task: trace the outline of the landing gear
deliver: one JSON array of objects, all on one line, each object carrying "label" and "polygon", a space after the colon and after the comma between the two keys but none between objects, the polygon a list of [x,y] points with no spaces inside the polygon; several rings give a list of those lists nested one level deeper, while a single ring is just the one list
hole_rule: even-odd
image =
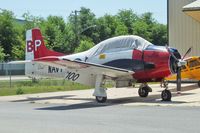
[{"label": "landing gear", "polygon": [[104,79],[105,79],[103,75],[97,75],[96,79],[95,88],[93,95],[94,96],[96,97],[96,101],[99,103],[103,103],[106,102],[107,98],[106,88],[104,86]]},{"label": "landing gear", "polygon": [[145,83],[143,83],[139,88],[138,93],[140,97],[147,97],[150,91],[151,93],[152,91],[152,89]]},{"label": "landing gear", "polygon": [[198,81],[197,85],[198,83],[198,87],[200,87],[200,81]]},{"label": "landing gear", "polygon": [[171,97],[172,97],[171,93],[172,92],[166,89],[162,91],[161,95],[162,101],[171,101]]},{"label": "landing gear", "polygon": [[140,97],[147,97],[149,92],[147,88],[148,87],[141,87],[143,88],[139,88],[138,93]]},{"label": "landing gear", "polygon": [[96,96],[96,101],[99,103],[105,103],[107,99],[107,97]]},{"label": "landing gear", "polygon": [[168,82],[164,80],[161,82],[161,87],[165,88],[166,89],[162,91],[161,95],[162,101],[171,101],[171,99],[172,95],[170,90],[168,90]]}]

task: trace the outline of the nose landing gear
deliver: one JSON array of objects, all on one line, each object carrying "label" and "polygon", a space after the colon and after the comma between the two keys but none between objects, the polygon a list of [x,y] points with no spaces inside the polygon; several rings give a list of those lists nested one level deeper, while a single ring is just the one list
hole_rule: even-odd
[{"label": "nose landing gear", "polygon": [[161,82],[161,87],[166,89],[162,91],[161,95],[162,101],[171,101],[171,99],[172,95],[170,90],[168,90],[168,82],[164,80]]}]

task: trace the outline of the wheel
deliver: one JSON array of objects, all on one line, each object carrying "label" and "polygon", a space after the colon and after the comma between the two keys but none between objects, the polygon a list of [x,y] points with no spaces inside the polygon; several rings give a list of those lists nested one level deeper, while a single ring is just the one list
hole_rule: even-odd
[{"label": "wheel", "polygon": [[148,87],[144,86],[144,87],[139,88],[138,93],[140,97],[147,97],[149,92],[149,91]]},{"label": "wheel", "polygon": [[200,81],[198,81],[197,85],[198,83],[198,87],[200,87]]},{"label": "wheel", "polygon": [[96,96],[96,100],[98,103],[102,103],[106,102],[107,98],[107,97]]},{"label": "wheel", "polygon": [[163,101],[171,101],[171,96],[172,98],[171,92],[168,90],[163,90],[161,94],[161,97]]}]

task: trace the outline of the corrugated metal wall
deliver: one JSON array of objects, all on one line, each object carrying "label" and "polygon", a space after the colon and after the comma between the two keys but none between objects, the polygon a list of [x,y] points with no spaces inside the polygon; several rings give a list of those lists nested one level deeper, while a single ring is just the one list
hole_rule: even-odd
[{"label": "corrugated metal wall", "polygon": [[200,22],[187,15],[183,12],[182,11],[182,7],[192,2],[197,1],[195,0],[168,0],[168,13],[169,38],[169,45],[176,48],[180,51],[181,54],[184,54],[191,45],[193,48],[191,53],[190,56],[199,55],[200,57]]}]

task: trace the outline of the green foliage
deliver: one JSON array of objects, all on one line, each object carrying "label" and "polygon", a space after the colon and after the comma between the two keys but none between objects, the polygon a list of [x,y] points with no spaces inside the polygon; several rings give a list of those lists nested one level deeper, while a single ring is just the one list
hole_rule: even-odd
[{"label": "green foliage", "polygon": [[10,89],[9,81],[0,81],[0,96],[14,95],[27,94],[39,93],[46,92],[66,91],[73,90],[79,90],[90,89],[91,87],[84,85],[76,83],[75,83],[68,81],[59,80],[53,79],[55,80],[49,79],[41,79],[43,80],[39,80],[39,82],[35,83],[32,82],[32,80],[17,81],[13,81],[12,84],[11,88]]},{"label": "green foliage", "polygon": [[20,45],[20,42],[18,36],[18,32],[15,26],[15,24],[13,20],[14,18],[14,16],[12,12],[6,10],[2,10],[4,11],[0,12],[0,44],[2,48],[3,48],[6,55],[7,55],[6,59],[13,58],[12,53],[12,47],[16,45]]},{"label": "green foliage", "polygon": [[93,47],[94,45],[95,44],[91,41],[86,40],[82,40],[80,43],[79,48],[78,46],[75,50],[75,52],[82,52],[87,50]]},{"label": "green foliage", "polygon": [[0,61],[9,59],[16,60],[20,60],[24,59],[25,39],[25,34],[28,29],[39,27],[41,30],[48,48],[56,51],[68,54],[75,52],[79,52],[84,51],[92,47],[93,45],[111,37],[122,35],[136,35],[140,36],[156,45],[165,45],[167,42],[167,29],[166,25],[160,24],[153,18],[153,14],[149,12],[139,15],[130,9],[126,10],[120,10],[116,15],[112,15],[106,14],[104,16],[97,18],[93,12],[89,8],[81,7],[80,11],[72,12],[66,21],[62,17],[58,16],[50,16],[45,19],[44,18],[31,15],[29,12],[23,14],[24,23],[17,23],[15,19],[16,19],[13,13],[4,9],[0,13]]},{"label": "green foliage", "polygon": [[117,18],[125,25],[128,30],[127,34],[128,33],[129,34],[133,34],[134,26],[133,28],[133,23],[134,23],[140,18],[137,16],[138,15],[134,13],[133,10],[129,9],[130,10],[120,10],[118,14],[117,13]]},{"label": "green foliage", "polygon": [[4,50],[0,45],[0,60],[1,62],[4,61],[5,55]]},{"label": "green foliage", "polygon": [[167,44],[167,29],[166,25],[160,24],[155,24],[152,28],[152,39],[153,37],[152,43],[154,44],[158,44],[164,46]]},{"label": "green foliage", "polygon": [[60,47],[62,47],[62,43],[64,43],[63,35],[65,30],[65,23],[62,17],[54,16],[49,16],[45,22],[40,26],[43,27],[43,31],[44,31],[43,33],[47,42],[47,47],[51,49],[57,50],[57,51],[61,52],[59,48]]},{"label": "green foliage", "polygon": [[16,91],[16,94],[19,95],[24,94],[24,91],[20,88],[19,87]]}]

